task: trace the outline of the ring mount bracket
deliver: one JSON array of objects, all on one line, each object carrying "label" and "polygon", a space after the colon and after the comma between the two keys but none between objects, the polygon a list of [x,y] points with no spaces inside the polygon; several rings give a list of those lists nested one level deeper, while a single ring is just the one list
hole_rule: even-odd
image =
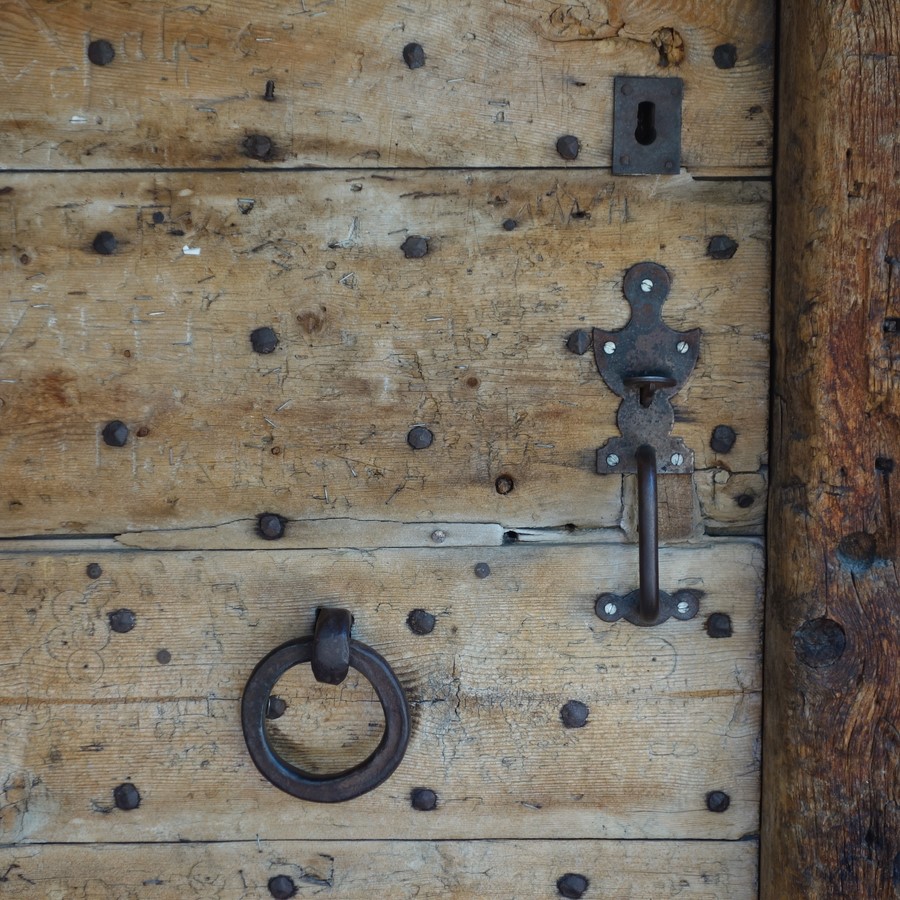
[{"label": "ring mount bracket", "polygon": [[[249,678],[242,697],[241,716],[244,738],[254,765],[269,782],[290,795],[313,802],[331,803],[348,801],[374,789],[390,777],[403,759],[410,737],[410,713],[404,690],[389,664],[371,647],[349,637],[353,618],[347,610],[322,609],[317,616],[315,637],[292,640],[276,648],[260,661]],[[291,668],[304,663],[314,663],[325,677],[316,679],[332,684],[340,683],[346,675],[343,666],[344,654],[347,658],[347,669],[354,668],[370,682],[381,704],[385,719],[384,732],[377,748],[361,763],[337,774],[319,775],[305,772],[281,757],[272,746],[267,731],[266,715],[271,694],[279,679]],[[329,680],[337,677],[344,671],[339,681]]]}]

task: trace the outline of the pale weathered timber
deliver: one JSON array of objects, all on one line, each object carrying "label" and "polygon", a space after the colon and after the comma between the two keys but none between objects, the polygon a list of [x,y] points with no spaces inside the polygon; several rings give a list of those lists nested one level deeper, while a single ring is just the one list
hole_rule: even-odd
[{"label": "pale weathered timber", "polygon": [[773,470],[769,520],[771,547],[767,626],[764,820],[761,871],[763,897],[896,897],[900,887],[900,589],[900,504],[897,484],[900,447],[900,207],[897,143],[900,19],[891,0],[856,0],[850,3],[797,1],[783,4],[778,239],[776,275]]},{"label": "pale weathered timber", "polygon": [[755,473],[746,472],[732,473],[722,467],[695,474],[695,482],[703,526],[707,535],[763,535],[767,501],[767,468]]},{"label": "pale weathered timber", "polygon": [[[0,834],[6,841],[140,840],[296,837],[296,817],[302,807],[305,836],[318,838],[611,837],[738,838],[757,829],[761,553],[752,542],[730,542],[693,550],[663,550],[661,566],[667,588],[692,587],[705,592],[698,619],[646,629],[601,623],[592,612],[597,591],[623,592],[635,586],[634,547],[578,548],[513,546],[484,552],[444,551],[197,553],[113,553],[102,555],[9,557],[3,561],[2,702]],[[267,785],[250,763],[239,726],[239,697],[256,660],[288,638],[310,634],[316,606],[341,604],[355,612],[357,638],[378,649],[395,669],[409,695],[415,726],[406,759],[391,779],[374,793],[338,807],[303,804]],[[282,680],[289,714],[271,724],[283,747],[293,743],[293,757],[317,769],[365,757],[379,733],[381,714],[365,684],[353,677],[343,689],[325,690],[302,673]],[[112,790],[123,781],[133,781],[143,798],[138,809],[125,812],[112,808]],[[573,698],[590,706],[584,728],[564,729],[559,709]],[[429,786],[440,796],[438,810],[425,815],[410,808],[409,791]],[[438,624],[429,635],[413,635],[405,619],[416,606],[433,612]],[[731,616],[733,636],[714,640],[705,632],[706,617],[714,611]],[[124,634],[110,630],[109,613],[123,608],[133,612],[136,627]],[[732,801],[725,813],[708,812],[704,799],[710,790],[726,790]],[[476,562],[489,563],[489,578],[475,577]],[[100,564],[99,578],[88,580],[84,565]]]},{"label": "pale weathered timber", "polygon": [[[676,430],[695,451],[698,468],[728,465],[732,472],[757,472],[765,455],[768,370],[768,185],[693,181],[689,178],[615,179],[593,173],[355,173],[210,174],[5,176],[1,185],[4,304],[0,361],[0,454],[4,536],[183,529],[240,523],[243,545],[256,545],[255,516],[268,510],[295,522],[325,518],[398,522],[474,522],[516,527],[617,527],[622,524],[621,479],[594,475],[595,449],[614,433],[618,399],[604,386],[590,354],[577,357],[565,350],[565,337],[577,327],[621,327],[629,314],[620,290],[624,271],[639,260],[656,259],[674,275],[664,317],[675,329],[703,329],[698,369],[675,399]],[[739,436],[727,458],[709,448],[710,434],[719,423],[732,426]],[[265,356],[252,351],[250,333],[264,325],[274,328],[280,344]],[[739,244],[733,259],[712,259],[706,252],[711,236],[729,234]],[[126,447],[107,447],[100,433],[115,418],[131,429]],[[430,251],[423,259],[406,259],[399,245],[415,233],[430,238]],[[406,444],[409,428],[422,424],[434,431],[433,446],[416,452]],[[118,251],[102,257],[90,245],[102,229],[116,234]],[[497,478],[510,476],[513,491],[498,494]]]},{"label": "pale weathered timber", "polygon": [[756,842],[534,841],[455,842],[247,841],[220,844],[33,846],[0,849],[3,896],[24,897],[44,896],[52,900],[128,900],[145,897],[175,900],[196,896],[218,900],[270,896],[269,881],[288,878],[275,884],[295,887],[298,897],[331,895],[346,900],[365,898],[459,898],[492,897],[545,898],[557,896],[557,879],[568,873],[582,874],[589,882],[589,897],[625,900],[640,898],[691,900],[750,900],[756,896]]},{"label": "pale weathered timber", "polygon": [[[564,164],[555,147],[559,136],[572,133],[582,141],[576,165],[610,166],[614,75],[622,74],[678,77],[684,80],[683,165],[693,171],[766,171],[771,164],[772,124],[773,4],[767,0],[683,0],[666,4],[637,0],[560,5],[550,0],[498,0],[400,5],[371,0],[286,4],[270,0],[252,0],[239,4],[183,4],[177,0],[91,5],[33,5],[7,0],[0,29],[0,82],[4,95],[4,126],[0,131],[0,164],[7,168],[247,167],[308,166],[556,166]],[[87,45],[97,39],[110,41],[116,58],[104,67],[88,62]],[[425,65],[409,70],[401,52],[412,41],[424,47]],[[262,100],[268,79],[275,82],[274,101]],[[265,137],[269,143],[246,143],[253,135]]]}]

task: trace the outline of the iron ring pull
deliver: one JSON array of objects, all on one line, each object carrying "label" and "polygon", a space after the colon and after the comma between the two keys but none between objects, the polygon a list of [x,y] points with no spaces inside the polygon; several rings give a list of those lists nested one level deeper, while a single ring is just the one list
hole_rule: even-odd
[{"label": "iron ring pull", "polygon": [[[402,761],[410,737],[410,713],[404,690],[389,664],[372,648],[351,638],[352,616],[344,609],[323,609],[318,612],[314,637],[288,641],[272,651],[257,664],[244,689],[241,711],[243,733],[253,764],[270,783],[294,797],[314,802],[331,803],[348,801],[374,789],[390,777]],[[371,683],[381,704],[385,718],[384,732],[378,746],[366,760],[342,772],[328,775],[317,775],[303,771],[279,756],[270,743],[266,729],[266,716],[271,692],[283,674],[293,667],[310,661],[316,680],[331,684],[341,684],[350,668],[356,669]]]}]

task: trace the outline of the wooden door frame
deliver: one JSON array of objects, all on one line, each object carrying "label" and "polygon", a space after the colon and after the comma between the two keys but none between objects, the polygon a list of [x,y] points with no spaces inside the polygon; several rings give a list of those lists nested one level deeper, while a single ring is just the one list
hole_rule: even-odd
[{"label": "wooden door frame", "polygon": [[900,528],[896,483],[900,450],[900,198],[897,171],[897,96],[900,23],[895,0],[785,0],[780,9],[779,124],[777,139],[773,346],[772,474],[768,520],[769,564],[765,651],[761,895],[767,899],[900,896],[900,590],[897,571]]}]

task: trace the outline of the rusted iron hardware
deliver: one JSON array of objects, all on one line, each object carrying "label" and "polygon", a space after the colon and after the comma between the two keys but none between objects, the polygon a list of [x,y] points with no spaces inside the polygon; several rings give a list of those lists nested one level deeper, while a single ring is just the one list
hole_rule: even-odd
[{"label": "rusted iron hardware", "polygon": [[613,143],[612,175],[663,174],[678,174],[680,166],[683,82],[679,78],[617,76],[614,80]]},{"label": "rusted iron hardware", "polygon": [[623,597],[601,593],[594,610],[605,621],[624,619],[638,625],[657,625],[671,617],[690,619],[698,613],[700,592],[683,590],[671,595],[659,591],[657,473],[692,473],[693,453],[681,439],[671,435],[675,417],[670,399],[684,384],[693,370],[699,355],[699,329],[677,333],[662,321],[661,312],[672,282],[666,269],[655,262],[642,262],[630,267],[624,278],[623,291],[633,311],[627,326],[617,331],[594,330],[574,332],[566,343],[571,352],[582,354],[592,347],[597,367],[605,382],[622,400],[616,419],[622,436],[612,438],[597,451],[596,469],[599,474],[638,473],[639,566],[640,588]]},{"label": "rusted iron hardware", "polygon": [[[241,714],[244,737],[253,762],[262,775],[275,786],[295,797],[315,802],[330,803],[347,801],[372,790],[389,778],[403,759],[410,736],[410,713],[403,688],[389,664],[373,649],[351,638],[352,616],[346,609],[320,609],[317,615],[314,637],[291,640],[273,650],[254,669],[244,690]],[[311,663],[314,676],[320,682],[337,685],[344,680],[350,668],[356,669],[371,683],[381,703],[385,718],[384,732],[378,747],[365,761],[343,772],[329,775],[316,775],[303,771],[278,755],[271,745],[266,728],[266,717],[272,691],[280,678],[291,668],[306,662]]]}]

